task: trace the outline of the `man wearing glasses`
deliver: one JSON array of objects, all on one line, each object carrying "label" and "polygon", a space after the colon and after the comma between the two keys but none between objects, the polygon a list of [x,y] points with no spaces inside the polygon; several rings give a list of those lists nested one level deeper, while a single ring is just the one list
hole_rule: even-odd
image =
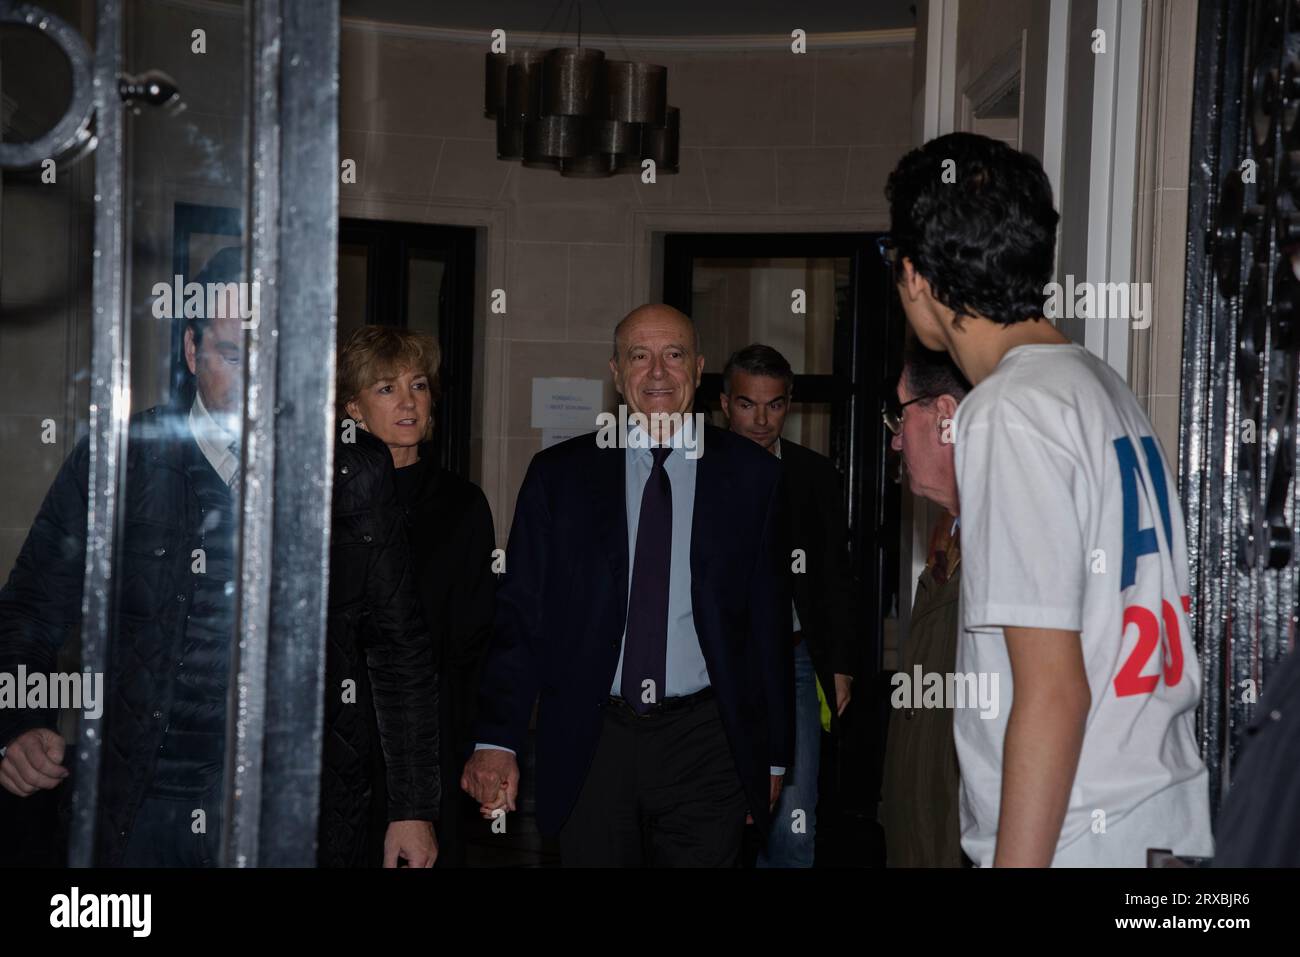
[{"label": "man wearing glasses", "polygon": [[[893,435],[890,448],[899,453],[912,491],[943,509],[933,526],[924,570],[918,580],[908,633],[899,651],[899,673],[912,683],[917,675],[946,675],[955,671],[960,583],[959,509],[951,437],[951,421],[970,386],[948,356],[911,343],[897,387],[897,399],[886,403],[883,420]],[[887,865],[893,867],[962,867],[958,808],[959,772],[953,737],[953,712],[944,708],[917,708],[910,694],[890,714],[879,819],[885,831]]]}]

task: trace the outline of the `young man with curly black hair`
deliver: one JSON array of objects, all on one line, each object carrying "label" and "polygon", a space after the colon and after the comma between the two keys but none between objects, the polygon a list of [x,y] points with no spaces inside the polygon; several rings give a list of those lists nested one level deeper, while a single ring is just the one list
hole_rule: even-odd
[{"label": "young man with curly black hair", "polygon": [[907,154],[890,176],[891,237],[883,246],[895,264],[898,290],[909,321],[924,346],[947,351],[975,388],[955,412],[952,432],[961,511],[964,571],[957,673],[998,675],[1003,701],[992,719],[977,709],[959,707],[953,720],[962,780],[962,848],[980,866],[1143,866],[1148,847],[1194,856],[1211,854],[1207,773],[1199,753],[1194,722],[1201,677],[1190,633],[1186,539],[1174,478],[1147,417],[1119,375],[1044,320],[1045,288],[1052,278],[1057,221],[1049,183],[1038,161],[993,139],[952,133]]}]

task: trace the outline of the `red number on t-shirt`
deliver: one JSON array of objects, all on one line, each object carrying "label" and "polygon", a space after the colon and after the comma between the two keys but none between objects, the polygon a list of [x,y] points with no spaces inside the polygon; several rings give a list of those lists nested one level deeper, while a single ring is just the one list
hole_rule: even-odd
[{"label": "red number on t-shirt", "polygon": [[[1175,609],[1165,600],[1162,604],[1162,614],[1165,628],[1164,635],[1164,676],[1166,685],[1172,687],[1181,680],[1183,669],[1183,656],[1180,631]],[[1188,609],[1190,597],[1184,596],[1184,611]]]},{"label": "red number on t-shirt", "polygon": [[[1139,606],[1131,606],[1124,611],[1123,625],[1125,632],[1131,624],[1138,627],[1138,642],[1113,681],[1117,696],[1128,696],[1153,692],[1159,682],[1160,674],[1146,675],[1141,674],[1160,644],[1164,644],[1163,673],[1167,686],[1174,686],[1181,680],[1184,664],[1180,631],[1175,610],[1167,601],[1162,602],[1163,634],[1153,613],[1147,609]],[[1185,613],[1190,610],[1190,596],[1181,596]]]},{"label": "red number on t-shirt", "polygon": [[1138,640],[1133,652],[1124,664],[1114,680],[1115,693],[1120,697],[1153,692],[1158,682],[1159,675],[1142,676],[1141,672],[1159,644],[1159,627],[1153,613],[1140,606],[1129,606],[1124,613],[1123,624],[1125,632],[1131,624],[1138,627]]}]

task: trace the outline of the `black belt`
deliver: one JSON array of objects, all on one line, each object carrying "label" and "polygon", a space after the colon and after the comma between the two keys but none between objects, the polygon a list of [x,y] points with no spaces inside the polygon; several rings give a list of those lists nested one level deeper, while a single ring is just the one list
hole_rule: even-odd
[{"label": "black belt", "polygon": [[618,708],[635,717],[642,718],[653,717],[660,714],[692,708],[713,698],[714,694],[712,687],[708,687],[689,695],[668,697],[663,701],[649,706],[649,710],[643,713],[636,711],[630,703],[623,697],[611,694],[608,700],[609,706]]}]

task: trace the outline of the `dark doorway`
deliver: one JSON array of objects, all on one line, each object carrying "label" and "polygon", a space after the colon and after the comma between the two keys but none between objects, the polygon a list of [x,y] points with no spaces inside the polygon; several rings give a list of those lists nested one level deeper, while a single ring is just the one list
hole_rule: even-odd
[{"label": "dark doorway", "polygon": [[435,443],[439,464],[462,477],[469,478],[469,443],[472,394],[472,352],[475,256],[474,228],[341,218],[339,234],[338,344],[340,348],[358,326],[373,324],[392,325],[428,333],[439,341],[442,353],[442,395],[436,414]]},{"label": "dark doorway", "polygon": [[[887,437],[878,409],[892,385],[889,371],[900,363],[903,325],[888,270],[877,254],[876,234],[677,234],[664,237],[664,301],[694,318],[707,361],[696,408],[720,421],[721,372],[729,353],[753,341],[767,342],[784,353],[795,371],[793,402],[786,433],[789,437],[829,457],[843,476],[855,579],[864,587],[863,613],[872,643],[865,650],[869,667],[880,667],[881,618],[892,610],[897,589],[898,491],[886,465]],[[803,290],[802,312],[795,311],[795,290]]]}]

